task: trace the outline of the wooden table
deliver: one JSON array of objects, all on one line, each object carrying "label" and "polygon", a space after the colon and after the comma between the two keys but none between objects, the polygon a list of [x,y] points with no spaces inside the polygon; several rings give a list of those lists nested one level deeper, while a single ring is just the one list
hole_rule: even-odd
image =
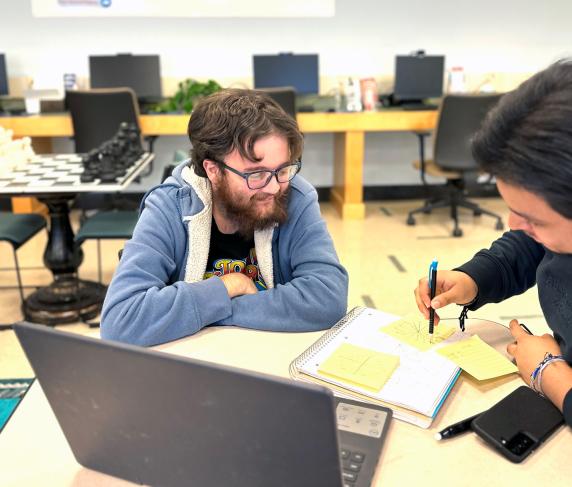
[{"label": "wooden table", "polygon": [[[300,113],[297,117],[301,131],[305,133],[334,133],[334,183],[331,194],[331,200],[343,219],[364,219],[365,207],[363,200],[363,173],[365,138],[365,132],[406,131],[431,131],[436,125],[437,111],[416,111],[393,109],[387,109],[383,111],[351,113]],[[73,129],[69,113],[26,116],[0,117],[0,126],[13,130],[15,137],[29,136],[33,138],[34,148],[41,153],[51,153],[51,137],[73,137]],[[142,115],[140,119],[141,128],[144,135],[186,135],[189,115]]]},{"label": "wooden table", "polygon": [[[392,422],[372,486],[454,485],[458,486],[513,485],[521,486],[544,485],[554,486],[569,485],[572,477],[572,465],[568,457],[572,444],[572,433],[569,427],[562,427],[546,444],[520,465],[510,463],[487,446],[475,435],[470,433],[447,441],[438,442],[433,438],[435,433],[450,424],[486,409],[523,383],[516,374],[496,380],[478,383],[463,372],[429,431],[397,420]],[[3,487],[39,485],[76,486],[125,486],[133,484],[86,469],[77,463],[39,386],[35,383],[0,436],[0,483]],[[288,377],[288,364],[320,336],[322,332],[304,333],[278,333],[249,330],[230,327],[208,327],[194,336],[157,347],[167,352],[284,377]]]}]

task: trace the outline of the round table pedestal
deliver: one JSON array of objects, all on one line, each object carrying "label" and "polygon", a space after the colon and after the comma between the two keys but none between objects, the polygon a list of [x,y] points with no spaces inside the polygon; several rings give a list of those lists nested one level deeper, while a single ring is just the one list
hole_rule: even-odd
[{"label": "round table pedestal", "polygon": [[84,321],[95,318],[101,310],[106,291],[106,286],[96,282],[77,279],[77,275],[56,275],[53,283],[46,287],[41,288],[26,298],[23,307],[23,313],[26,320],[53,326],[60,324]]}]

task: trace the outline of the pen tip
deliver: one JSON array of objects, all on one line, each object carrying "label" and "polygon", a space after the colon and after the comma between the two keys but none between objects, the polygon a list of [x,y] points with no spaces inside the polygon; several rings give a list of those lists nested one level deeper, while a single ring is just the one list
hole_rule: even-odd
[{"label": "pen tip", "polygon": [[436,433],[434,436],[435,440],[439,441],[440,439],[441,441],[442,437],[440,433]]}]

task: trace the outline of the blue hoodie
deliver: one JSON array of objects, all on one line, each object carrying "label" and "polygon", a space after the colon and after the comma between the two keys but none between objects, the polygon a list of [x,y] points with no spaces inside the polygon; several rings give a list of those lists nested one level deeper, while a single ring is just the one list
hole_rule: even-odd
[{"label": "blue hoodie", "polygon": [[101,324],[101,338],[148,346],[177,339],[197,332],[207,325],[235,325],[247,328],[278,331],[313,331],[329,328],[345,314],[347,307],[348,276],[337,257],[332,240],[321,216],[315,189],[298,174],[291,182],[286,224],[255,232],[254,239],[260,271],[268,289],[254,294],[230,298],[221,279],[216,276],[203,280],[208,258],[212,217],[212,196],[209,179],[197,176],[186,161],[175,169],[172,176],[146,194],[141,205],[141,213],[131,241],[126,242],[120,262],[108,290],[103,306]]}]

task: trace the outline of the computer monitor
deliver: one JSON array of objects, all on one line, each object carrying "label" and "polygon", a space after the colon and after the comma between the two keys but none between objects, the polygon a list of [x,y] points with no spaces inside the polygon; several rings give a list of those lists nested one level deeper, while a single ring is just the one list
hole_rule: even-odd
[{"label": "computer monitor", "polygon": [[8,82],[6,65],[5,56],[4,54],[0,53],[0,96],[8,95]]},{"label": "computer monitor", "polygon": [[409,56],[396,56],[395,63],[395,74],[394,99],[398,102],[420,102],[425,99],[441,97],[443,93],[444,65],[444,56],[432,55],[433,56],[419,55],[411,55]]},{"label": "computer monitor", "polygon": [[294,87],[298,94],[319,94],[319,79],[318,54],[303,54],[281,53],[276,55],[253,55],[254,88],[269,88],[290,86]]},{"label": "computer monitor", "polygon": [[139,100],[145,102],[159,101],[162,96],[160,66],[159,55],[141,55],[119,54],[110,56],[89,56],[90,82],[91,88],[129,87],[134,90]]}]

